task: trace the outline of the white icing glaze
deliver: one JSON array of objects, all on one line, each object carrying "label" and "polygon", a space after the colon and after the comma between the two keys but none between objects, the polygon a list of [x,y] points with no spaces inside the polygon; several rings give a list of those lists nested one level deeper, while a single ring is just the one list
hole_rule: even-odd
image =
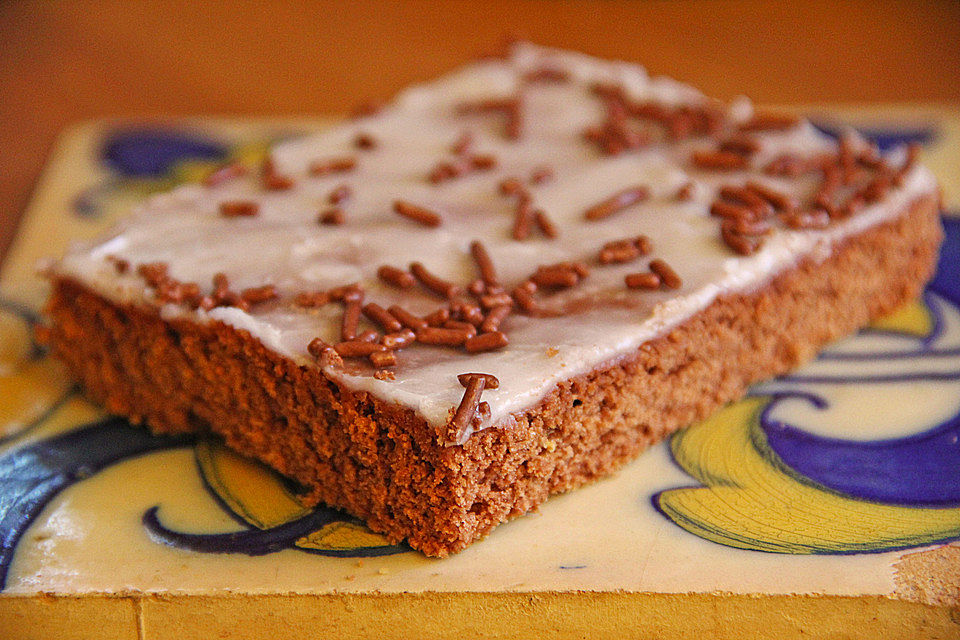
[{"label": "white icing glaze", "polygon": [[[592,261],[603,242],[645,234],[654,240],[654,257],[664,258],[684,279],[679,291],[637,292],[624,289],[623,275],[646,268],[648,258],[624,265],[596,266],[581,286],[548,298],[551,306],[591,301],[583,310],[562,317],[535,319],[514,314],[503,324],[511,343],[504,350],[474,355],[443,348],[416,346],[399,352],[395,381],[385,381],[332,368],[325,372],[349,387],[410,407],[435,427],[445,424],[464,393],[455,376],[466,371],[484,371],[500,378],[500,389],[484,391],[494,425],[534,405],[559,382],[617,359],[708,306],[721,293],[754,289],[804,256],[825,259],[835,242],[898,215],[911,200],[936,188],[932,174],[919,166],[885,200],[823,231],[774,231],[756,255],[738,258],[720,242],[717,222],[707,211],[718,186],[756,178],[787,193],[806,195],[812,188],[810,181],[692,170],[687,158],[692,150],[708,146],[702,139],[652,147],[614,157],[600,156],[581,132],[602,119],[601,104],[587,89],[595,81],[616,82],[632,97],[672,104],[699,103],[706,99],[692,88],[665,78],[650,79],[640,67],[522,44],[509,60],[480,62],[435,82],[405,90],[381,114],[341,125],[316,136],[281,144],[272,152],[276,170],[297,180],[289,191],[263,191],[255,177],[235,180],[212,188],[191,185],[148,199],[106,239],[74,247],[55,269],[119,301],[145,301],[152,296],[135,274],[119,276],[106,257],[116,255],[136,264],[165,260],[173,277],[207,286],[215,272],[225,272],[236,289],[274,283],[287,302],[297,292],[362,282],[369,300],[387,306],[396,302],[419,314],[437,308],[437,299],[420,291],[399,292],[377,282],[376,269],[384,263],[404,268],[417,259],[440,276],[464,285],[478,276],[468,249],[471,240],[482,239],[507,287],[524,280],[539,265],[568,260]],[[313,367],[305,347],[314,336],[336,343],[341,310],[337,305],[306,311],[282,302],[244,312],[232,307],[194,312],[168,304],[161,311],[164,317],[187,315],[200,321],[215,320],[250,332],[272,350]],[[513,200],[498,193],[497,184],[508,175],[525,179],[540,165],[550,165],[555,179],[528,189],[561,231],[559,239],[512,240]],[[545,63],[569,71],[570,83],[533,85],[524,90],[525,129],[521,142],[505,139],[503,118],[496,114],[457,116],[455,106],[466,101],[514,94],[524,73]],[[476,134],[476,152],[495,155],[499,167],[436,185],[425,179],[436,162],[451,158],[450,147],[465,129]],[[786,151],[809,157],[834,147],[807,122],[788,131],[763,134],[754,167]],[[585,222],[584,210],[622,188],[646,184],[653,197],[601,221]],[[330,191],[341,183],[351,186],[355,195],[343,206],[348,222],[337,228],[315,223]],[[440,212],[444,222],[431,230],[393,214],[390,205],[400,198]],[[359,160],[355,172],[312,178],[307,169],[314,160],[349,155]],[[257,201],[261,212],[254,218],[227,218],[218,214],[220,202],[239,199]],[[358,151],[352,144],[358,132],[371,134],[379,143],[373,151]],[[749,117],[753,107],[741,99],[727,113],[736,122]],[[672,194],[689,179],[696,183],[692,200],[676,202]]]}]

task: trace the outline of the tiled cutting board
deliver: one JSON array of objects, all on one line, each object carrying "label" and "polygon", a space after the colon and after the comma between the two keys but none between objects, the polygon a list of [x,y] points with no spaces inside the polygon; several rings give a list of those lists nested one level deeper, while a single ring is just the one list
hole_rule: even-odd
[{"label": "tiled cutting board", "polygon": [[807,109],[826,130],[852,122],[885,146],[918,139],[944,188],[946,243],[937,277],[922,299],[862,334],[838,343],[805,369],[754,389],[751,396],[647,452],[613,477],[551,500],[538,511],[498,528],[489,538],[448,559],[435,560],[387,542],[337,511],[305,509],[281,479],[211,442],[156,438],[102,412],[83,398],[31,337],[46,290],[34,271],[39,259],[58,256],[70,240],[99,233],[144,194],[200,178],[226,157],[257,164],[271,141],[318,129],[323,121],[259,121],[97,122],[68,131],[54,152],[0,278],[0,638],[64,638],[523,637],[778,638],[809,637],[960,638],[960,400],[960,217],[960,159],[960,112],[902,107],[890,109]]}]

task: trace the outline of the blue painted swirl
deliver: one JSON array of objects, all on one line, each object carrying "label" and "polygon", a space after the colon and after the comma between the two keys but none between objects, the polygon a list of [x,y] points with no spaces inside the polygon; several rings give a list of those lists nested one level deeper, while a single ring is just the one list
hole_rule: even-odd
[{"label": "blue painted swirl", "polygon": [[102,146],[100,156],[109,167],[122,176],[137,178],[158,178],[164,176],[178,162],[186,160],[197,160],[218,161],[226,158],[227,149],[224,144],[194,133],[170,128],[133,127],[113,131],[105,139]]},{"label": "blue painted swirl", "polygon": [[[770,446],[786,465],[812,481],[837,492],[871,501],[909,506],[940,507],[960,507],[960,414],[921,433],[899,438],[868,441],[854,441],[818,436],[772,418],[774,407],[788,397],[800,397],[812,402],[820,409],[826,409],[826,401],[798,391],[779,394],[761,414],[761,424]],[[949,304],[960,305],[960,219],[944,218],[945,234],[937,272],[927,290],[939,293]],[[847,376],[794,374],[782,377],[780,381],[791,383],[832,384],[859,384],[914,381],[925,382],[960,380],[960,370]],[[906,352],[847,354],[843,359],[834,355],[831,359],[859,360],[956,357],[957,348],[938,348],[928,339],[923,339],[917,349]],[[942,319],[936,304],[930,304],[935,315],[934,334],[939,335]]]},{"label": "blue painted swirl", "polygon": [[302,517],[268,529],[260,529],[249,527],[239,531],[214,534],[180,532],[169,528],[162,524],[157,515],[159,507],[154,505],[142,515],[142,523],[155,541],[189,551],[209,553],[234,553],[255,556],[264,555],[286,549],[292,549],[332,557],[371,557],[396,554],[411,550],[407,545],[387,545],[341,549],[315,549],[296,546],[297,541],[329,524],[347,521],[358,521],[332,508],[318,506]]},{"label": "blue painted swirl", "polygon": [[132,428],[126,420],[119,418],[108,418],[54,437],[20,447],[13,447],[0,454],[0,590],[3,589],[16,546],[22,535],[43,509],[57,494],[71,485],[95,474],[112,464],[148,453],[190,445],[190,439],[182,437],[155,437],[145,430]]},{"label": "blue painted swirl", "polygon": [[829,489],[853,497],[883,503],[907,506],[944,507],[960,507],[960,415],[921,433],[905,437],[864,442],[818,436],[772,418],[773,411],[781,401],[791,398],[802,398],[820,409],[827,409],[827,401],[811,394],[799,392],[787,392],[776,395],[760,414],[760,423],[770,447],[790,469]]}]

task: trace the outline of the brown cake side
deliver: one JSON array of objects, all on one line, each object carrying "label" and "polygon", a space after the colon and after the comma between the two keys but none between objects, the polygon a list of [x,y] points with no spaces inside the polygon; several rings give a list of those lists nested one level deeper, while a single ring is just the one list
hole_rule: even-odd
[{"label": "brown cake side", "polygon": [[307,500],[342,507],[394,541],[404,539],[427,555],[442,556],[461,550],[507,519],[531,510],[549,497],[609,473],[675,430],[742,396],[750,384],[786,371],[811,358],[825,343],[851,332],[917,296],[932,273],[942,233],[935,196],[915,200],[901,217],[846,240],[822,263],[807,258],[755,292],[726,295],[667,334],[643,345],[635,354],[558,385],[539,405],[521,414],[509,428],[490,428],[474,434],[463,446],[443,446],[442,437],[408,409],[339,387],[312,367],[304,367],[274,353],[245,332],[217,322],[203,325],[184,320],[164,321],[153,307],[116,305],[73,280],[57,278],[49,305],[51,347],[82,383],[90,396],[113,412],[160,433],[207,431],[219,435],[235,450],[262,461],[308,488]]}]

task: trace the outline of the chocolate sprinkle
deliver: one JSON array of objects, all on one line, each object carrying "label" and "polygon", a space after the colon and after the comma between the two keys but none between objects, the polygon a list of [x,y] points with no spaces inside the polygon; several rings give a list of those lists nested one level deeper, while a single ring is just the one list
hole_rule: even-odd
[{"label": "chocolate sprinkle", "polygon": [[512,311],[512,304],[506,304],[494,307],[490,309],[480,326],[480,330],[485,333],[495,332],[499,330],[501,324],[504,320]]},{"label": "chocolate sprinkle", "polygon": [[532,295],[537,291],[537,285],[531,279],[522,283],[513,289],[511,295],[521,310],[529,314],[536,314],[540,309]]},{"label": "chocolate sprinkle", "polygon": [[531,172],[529,180],[532,185],[539,185],[549,181],[554,177],[554,172],[551,167],[545,165],[534,168]]},{"label": "chocolate sprinkle", "polygon": [[261,177],[264,188],[268,190],[287,190],[293,187],[294,183],[292,178],[277,173],[272,159],[268,159],[262,164]]},{"label": "chocolate sprinkle", "polygon": [[428,322],[425,320],[409,312],[397,305],[393,305],[388,308],[389,313],[398,320],[406,327],[412,330],[417,331],[424,329],[428,326]]},{"label": "chocolate sprinkle", "polygon": [[477,331],[475,326],[469,322],[454,320],[448,320],[442,324],[442,328],[459,330],[465,333],[470,338],[476,335]]},{"label": "chocolate sprinkle", "polygon": [[628,288],[635,289],[642,289],[653,290],[659,288],[661,281],[660,277],[656,273],[648,272],[641,272],[625,275],[625,284]]},{"label": "chocolate sprinkle", "polygon": [[350,300],[363,300],[364,292],[357,282],[356,283],[340,286],[329,290],[328,293],[331,299],[343,302]]},{"label": "chocolate sprinkle", "polygon": [[376,331],[372,329],[366,329],[359,334],[356,338],[357,341],[372,342],[380,342],[380,334]]},{"label": "chocolate sprinkle", "polygon": [[341,339],[344,341],[350,341],[356,338],[358,330],[358,325],[361,312],[362,297],[350,297],[345,300],[344,308],[341,325]]},{"label": "chocolate sprinkle", "polygon": [[433,274],[420,262],[415,262],[410,264],[409,269],[415,278],[428,290],[444,298],[452,298],[460,293],[462,288]]},{"label": "chocolate sprinkle", "polygon": [[651,271],[659,276],[664,286],[671,289],[679,289],[682,285],[682,280],[670,266],[663,259],[656,259],[650,262],[649,267]]},{"label": "chocolate sprinkle", "polygon": [[454,429],[454,440],[458,442],[464,438],[477,412],[481,396],[485,386],[485,378],[473,375],[469,380],[459,405],[449,425]]},{"label": "chocolate sprinkle", "polygon": [[514,239],[522,241],[528,237],[532,211],[532,198],[527,192],[523,191],[519,195],[515,212],[515,216],[512,234]]},{"label": "chocolate sprinkle", "polygon": [[726,229],[734,233],[741,235],[755,236],[764,235],[770,232],[771,226],[766,220],[754,220],[743,218],[731,218],[723,220],[721,224],[721,230]]},{"label": "chocolate sprinkle", "polygon": [[394,212],[404,217],[429,227],[436,227],[440,226],[442,219],[438,214],[423,207],[401,200],[396,200],[393,205]]},{"label": "chocolate sprinkle", "polygon": [[495,268],[489,255],[484,245],[479,240],[475,240],[470,243],[470,252],[476,263],[484,284],[489,287],[492,286],[499,286]]},{"label": "chocolate sprinkle", "polygon": [[378,277],[385,282],[399,288],[410,288],[416,284],[416,279],[408,272],[392,266],[384,265],[378,268],[377,273]]},{"label": "chocolate sprinkle", "polygon": [[219,208],[220,214],[225,217],[237,217],[256,216],[259,212],[259,206],[256,202],[250,201],[226,201],[220,203]]},{"label": "chocolate sprinkle", "polygon": [[767,175],[796,178],[809,171],[811,167],[807,162],[792,154],[784,154],[775,158],[764,167],[764,171]]},{"label": "chocolate sprinkle", "polygon": [[477,353],[494,350],[507,346],[509,342],[505,334],[499,331],[494,331],[478,335],[467,340],[464,345],[468,353]]},{"label": "chocolate sprinkle", "polygon": [[375,303],[371,302],[362,307],[363,314],[372,321],[381,326],[387,332],[399,332],[403,327],[402,323],[389,313],[386,309]]},{"label": "chocolate sprinkle", "polygon": [[721,226],[721,238],[726,245],[740,255],[747,256],[751,255],[759,249],[761,244],[761,240],[754,236],[743,235],[736,232],[725,226]]},{"label": "chocolate sprinkle", "polygon": [[755,219],[761,216],[761,214],[741,204],[734,204],[720,200],[711,204],[710,213],[713,216],[720,217],[726,219]]},{"label": "chocolate sprinkle", "polygon": [[492,309],[496,307],[507,305],[512,305],[513,299],[505,292],[501,292],[494,294],[487,294],[480,297],[480,303],[482,308],[487,309]]},{"label": "chocolate sprinkle", "polygon": [[106,260],[112,263],[117,273],[122,275],[128,272],[130,267],[129,261],[118,257],[113,255],[107,255]]},{"label": "chocolate sprinkle", "polygon": [[427,327],[416,332],[418,342],[425,344],[435,345],[456,346],[464,344],[471,336],[465,331],[461,329],[454,329],[438,327]]},{"label": "chocolate sprinkle", "polygon": [[720,198],[733,203],[745,206],[759,215],[768,215],[773,212],[771,205],[763,198],[752,190],[742,187],[728,185],[720,188],[718,194]]},{"label": "chocolate sprinkle", "polygon": [[599,253],[598,260],[602,265],[623,263],[631,261],[642,255],[648,254],[652,249],[652,244],[647,236],[638,236],[637,238],[611,241],[604,244]]},{"label": "chocolate sprinkle", "polygon": [[623,190],[587,209],[585,213],[585,218],[589,220],[601,220],[630,206],[648,199],[650,194],[648,188],[644,186],[636,186]]},{"label": "chocolate sprinkle", "polygon": [[767,111],[756,111],[749,120],[739,126],[740,130],[745,132],[772,131],[785,130],[797,126],[800,121],[798,117],[791,114],[779,113]]},{"label": "chocolate sprinkle", "polygon": [[169,268],[167,262],[153,262],[138,265],[136,271],[138,275],[142,277],[146,283],[155,288],[165,281],[169,278],[168,271]]},{"label": "chocolate sprinkle", "polygon": [[[413,343],[416,341],[416,334],[409,328],[404,328],[394,333],[389,333],[383,336],[380,341],[382,345],[389,349],[395,349],[404,347]],[[426,327],[426,322],[423,326]]]},{"label": "chocolate sprinkle", "polygon": [[580,277],[573,269],[563,265],[539,266],[530,279],[540,287],[551,288],[568,288],[576,285],[580,282]]},{"label": "chocolate sprinkle", "polygon": [[794,199],[772,188],[755,181],[748,181],[745,188],[755,193],[767,201],[778,211],[789,211],[797,208],[797,204]]},{"label": "chocolate sprinkle", "polygon": [[314,338],[308,345],[307,349],[310,354],[317,358],[321,366],[327,366],[340,367],[344,365],[341,357],[333,347],[319,338]]},{"label": "chocolate sprinkle", "polygon": [[326,292],[302,292],[297,294],[294,299],[294,304],[301,307],[312,308],[323,306],[330,302],[330,295]]},{"label": "chocolate sprinkle", "polygon": [[693,153],[691,157],[691,162],[698,168],[711,170],[726,171],[742,170],[748,168],[748,160],[743,156],[739,154],[721,150],[711,151],[700,150]]},{"label": "chocolate sprinkle", "polygon": [[744,134],[739,134],[722,141],[719,145],[719,150],[735,153],[744,156],[749,156],[759,151],[760,145],[758,141],[755,137]]},{"label": "chocolate sprinkle", "polygon": [[255,304],[278,298],[278,294],[274,285],[264,285],[259,287],[254,287],[245,289],[240,292],[240,297],[246,302],[250,304]]},{"label": "chocolate sprinkle", "polygon": [[468,153],[472,150],[475,139],[474,134],[470,131],[464,131],[457,139],[454,143],[451,148],[452,153],[459,155],[464,155]]},{"label": "chocolate sprinkle", "polygon": [[483,377],[487,389],[499,389],[499,382],[498,378],[490,374],[482,373],[464,373],[462,374],[458,374],[457,378],[462,386],[467,387],[471,379],[475,377]]},{"label": "chocolate sprinkle", "polygon": [[349,186],[344,184],[345,185],[340,185],[331,191],[328,196],[328,203],[335,205],[340,204],[350,198],[352,194],[352,190]]},{"label": "chocolate sprinkle", "polygon": [[369,355],[369,359],[374,366],[380,368],[396,366],[397,361],[396,354],[392,351],[375,351]]},{"label": "chocolate sprinkle", "polygon": [[694,191],[695,186],[693,182],[688,181],[681,186],[678,190],[675,195],[675,199],[679,201],[688,201],[692,198]]},{"label": "chocolate sprinkle", "polygon": [[357,164],[355,159],[351,157],[343,157],[341,158],[333,158],[322,160],[318,160],[310,163],[308,170],[311,176],[320,177],[332,174],[342,173],[351,171],[355,169]]},{"label": "chocolate sprinkle", "polygon": [[341,357],[367,357],[374,353],[379,352],[386,351],[386,348],[378,343],[358,340],[345,340],[335,345],[334,348]]},{"label": "chocolate sprinkle", "polygon": [[371,150],[376,148],[379,145],[374,137],[367,133],[358,133],[354,139],[354,143],[357,148],[364,150]]},{"label": "chocolate sprinkle", "polygon": [[449,308],[442,307],[437,309],[423,318],[428,326],[439,327],[448,320],[450,319],[451,315]]},{"label": "chocolate sprinkle", "polygon": [[517,195],[525,191],[525,190],[521,182],[515,177],[509,177],[502,179],[498,186],[500,193],[504,195]]},{"label": "chocolate sprinkle", "polygon": [[484,315],[480,307],[475,304],[463,301],[458,301],[451,304],[450,311],[451,315],[459,319],[467,322],[475,326],[480,324],[483,320]]},{"label": "chocolate sprinkle", "polygon": [[544,236],[551,239],[556,238],[559,234],[558,230],[546,213],[542,210],[536,210],[534,213],[534,219]]},{"label": "chocolate sprinkle", "polygon": [[318,223],[328,226],[338,226],[344,224],[346,220],[345,212],[338,207],[334,207],[321,212],[317,219]]}]

